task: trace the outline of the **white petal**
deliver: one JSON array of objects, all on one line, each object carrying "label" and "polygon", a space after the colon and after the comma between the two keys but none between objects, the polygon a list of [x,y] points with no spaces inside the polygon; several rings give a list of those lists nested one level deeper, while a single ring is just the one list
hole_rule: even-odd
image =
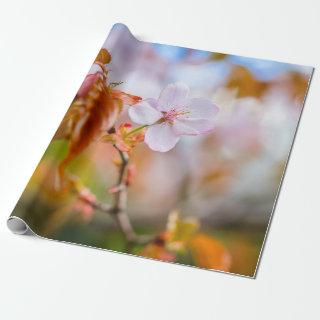
[{"label": "white petal", "polygon": [[178,135],[197,135],[202,134],[209,133],[214,129],[214,125],[212,120],[204,119],[190,119],[186,118],[184,119],[180,119],[175,121],[173,126],[172,127],[174,132]]},{"label": "white petal", "polygon": [[134,122],[138,124],[145,125],[150,125],[156,122],[160,119],[162,118],[162,113],[157,110],[154,106],[156,102],[156,101],[152,99],[148,99],[148,100],[141,101],[141,102],[129,108],[128,112],[129,114],[130,119]]},{"label": "white petal", "polygon": [[211,100],[204,98],[191,98],[193,99],[188,99],[186,102],[186,108],[191,111],[190,118],[204,119],[208,119],[212,118],[216,116],[219,110],[219,109]]},{"label": "white petal", "polygon": [[155,151],[166,152],[172,149],[176,144],[179,141],[180,137],[176,134],[175,134],[170,125],[166,123],[164,123],[160,124],[154,125],[148,128],[145,135],[145,141],[149,148]]},{"label": "white petal", "polygon": [[179,82],[176,83],[170,84],[162,90],[158,102],[158,110],[163,111],[168,111],[174,107],[180,106],[184,106],[189,90],[188,86],[183,83]]}]

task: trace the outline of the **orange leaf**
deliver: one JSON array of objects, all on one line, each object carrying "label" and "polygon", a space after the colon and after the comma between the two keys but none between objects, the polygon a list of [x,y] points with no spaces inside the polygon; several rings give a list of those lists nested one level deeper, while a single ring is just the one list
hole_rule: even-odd
[{"label": "orange leaf", "polygon": [[111,60],[111,56],[110,54],[106,49],[102,48],[99,52],[95,60],[95,62],[99,62],[103,64],[108,64]]},{"label": "orange leaf", "polygon": [[215,239],[204,234],[198,233],[189,240],[188,246],[194,259],[197,266],[208,269],[212,269],[224,271],[229,271],[231,264],[231,257],[229,253],[225,247],[221,243]]},{"label": "orange leaf", "polygon": [[246,97],[250,96],[260,98],[263,94],[268,88],[269,84],[266,82],[258,81],[250,71],[244,67],[240,66],[235,66],[232,71],[227,84],[226,87],[231,89],[236,88],[238,97]]},{"label": "orange leaf", "polygon": [[229,56],[227,54],[219,53],[212,53],[211,58],[212,60],[216,61],[220,61],[225,59]]},{"label": "orange leaf", "polygon": [[164,261],[168,261],[171,262],[175,261],[176,257],[174,254],[166,250],[164,246],[160,244],[156,243],[150,243],[141,251],[139,255],[144,256],[142,257],[147,257]]},{"label": "orange leaf", "polygon": [[114,99],[119,99],[124,105],[128,105],[130,106],[137,103],[141,100],[141,97],[128,94],[128,93],[123,92],[119,90],[112,90],[111,94]]}]

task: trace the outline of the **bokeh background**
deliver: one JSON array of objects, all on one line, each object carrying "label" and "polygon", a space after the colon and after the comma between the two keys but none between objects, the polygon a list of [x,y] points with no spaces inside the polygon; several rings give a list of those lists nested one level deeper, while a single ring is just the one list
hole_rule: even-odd
[{"label": "bokeh background", "polygon": [[[209,98],[220,107],[215,131],[211,134],[192,137],[183,137],[174,149],[166,153],[153,152],[143,143],[135,148],[132,159],[137,168],[137,175],[129,191],[128,213],[138,233],[157,233],[165,229],[168,215],[172,209],[179,209],[183,216],[195,216],[201,223],[201,230],[221,241],[229,251],[232,257],[231,272],[250,276],[254,274],[258,259],[289,154],[312,72],[312,68],[290,64],[143,42],[135,39],[124,25],[115,25],[103,46],[111,52],[110,82],[121,82],[120,90],[146,98],[157,98],[163,87],[172,82],[181,81],[190,86],[190,96]],[[124,241],[111,218],[98,211],[89,219],[75,210],[67,210],[67,204],[74,200],[68,195],[60,194],[53,189],[57,165],[66,155],[68,144],[62,140],[53,140],[50,144],[14,211],[14,215],[22,217],[37,233],[58,239],[120,251],[124,251]],[[68,170],[80,177],[100,201],[107,202],[112,199],[106,190],[116,182],[117,170],[112,163],[115,152],[112,146],[104,143],[94,143],[70,164]],[[119,123],[128,119],[125,111]]]}]

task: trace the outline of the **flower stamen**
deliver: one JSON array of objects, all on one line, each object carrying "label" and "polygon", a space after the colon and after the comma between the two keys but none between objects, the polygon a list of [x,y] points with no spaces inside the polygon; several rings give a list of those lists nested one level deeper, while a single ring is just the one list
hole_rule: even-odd
[{"label": "flower stamen", "polygon": [[162,112],[163,116],[163,120],[172,124],[174,120],[182,116],[185,116],[191,112],[185,109],[175,110],[177,109],[173,108],[172,109],[166,112]]}]

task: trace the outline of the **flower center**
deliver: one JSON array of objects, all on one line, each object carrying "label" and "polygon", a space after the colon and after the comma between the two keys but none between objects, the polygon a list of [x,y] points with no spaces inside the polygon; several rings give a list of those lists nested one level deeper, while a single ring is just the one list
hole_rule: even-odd
[{"label": "flower center", "polygon": [[185,110],[182,109],[178,110],[174,108],[172,108],[172,109],[166,112],[162,112],[163,116],[163,120],[169,122],[169,123],[173,123],[174,120],[182,116],[185,116],[190,113],[189,111]]}]

